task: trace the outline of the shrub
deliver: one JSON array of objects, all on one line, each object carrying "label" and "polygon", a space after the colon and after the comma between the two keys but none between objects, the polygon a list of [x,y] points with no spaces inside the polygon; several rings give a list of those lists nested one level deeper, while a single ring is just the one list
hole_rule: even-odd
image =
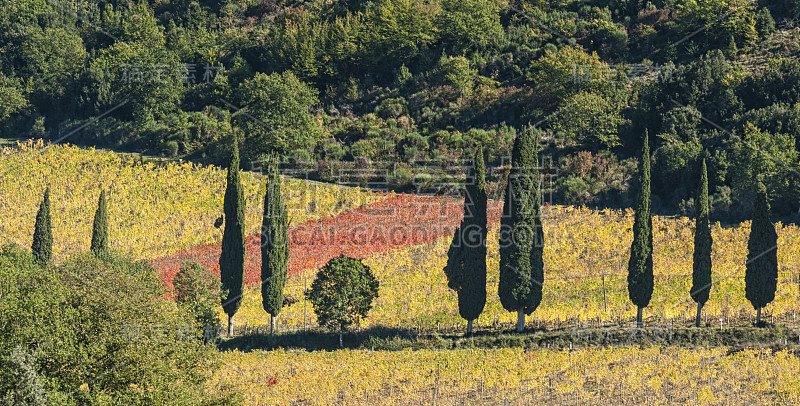
[{"label": "shrub", "polygon": [[207,331],[220,325],[220,321],[217,314],[217,304],[220,300],[221,292],[220,282],[213,274],[199,264],[193,262],[182,264],[178,272],[173,279],[175,301],[192,315],[197,323]]},{"label": "shrub", "polygon": [[[3,299],[0,303],[0,325],[6,326],[0,332],[0,399],[15,389],[19,376],[12,353],[17,346],[36,347],[37,373],[44,385],[47,404],[70,405],[85,404],[124,405],[187,405],[234,404],[241,399],[215,394],[216,388],[206,386],[208,380],[220,364],[216,349],[197,341],[198,334],[184,327],[193,325],[193,321],[164,295],[164,290],[153,268],[110,253],[103,261],[90,254],[78,255],[63,264],[48,267],[46,273],[36,263],[32,255],[14,247],[5,247],[0,253],[0,284],[3,288]],[[32,373],[26,373],[29,382],[35,382]]]},{"label": "shrub", "polygon": [[11,368],[13,378],[12,389],[6,393],[4,397],[0,399],[0,403],[7,405],[21,406],[26,405],[36,406],[46,404],[45,389],[36,368],[36,359],[34,354],[29,353],[21,344],[12,350],[10,355],[8,364]]}]

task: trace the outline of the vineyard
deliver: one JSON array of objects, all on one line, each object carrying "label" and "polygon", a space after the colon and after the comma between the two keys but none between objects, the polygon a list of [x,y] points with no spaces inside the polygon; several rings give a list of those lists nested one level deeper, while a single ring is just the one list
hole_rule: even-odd
[{"label": "vineyard", "polygon": [[546,404],[567,405],[593,404],[797,404],[800,400],[800,378],[796,373],[800,366],[797,356],[785,351],[745,350],[731,354],[724,348],[692,349],[653,346],[645,349],[633,347],[564,351],[515,349],[375,352],[367,350],[346,350],[331,352],[276,351],[226,354],[226,369],[213,379],[218,388],[243,390],[248,404],[367,404],[396,405],[419,404]]},{"label": "vineyard", "polygon": [[[225,170],[215,167],[197,165],[185,162],[146,162],[111,152],[61,145],[47,147],[39,140],[0,150],[0,166],[5,176],[0,176],[0,211],[6,220],[0,225],[0,235],[3,240],[30,247],[36,211],[45,188],[49,186],[55,202],[53,209],[54,255],[60,257],[89,249],[92,221],[100,189],[105,188],[109,197],[111,247],[136,258],[147,259],[159,257],[201,245],[218,242],[222,236],[222,230],[214,227],[214,222],[222,213],[222,201],[225,185]],[[379,200],[382,196],[357,189],[288,178],[283,188],[290,217],[295,224],[332,215]],[[260,231],[265,188],[263,176],[245,171],[242,178],[247,204],[246,223],[250,234]]]},{"label": "vineyard", "polygon": [[[49,185],[57,202],[54,208],[55,255],[60,256],[87,249],[98,182],[109,191],[112,247],[137,258],[160,258],[153,261],[167,282],[183,261],[195,261],[216,270],[222,229],[212,227],[221,212],[224,170],[185,163],[145,163],[113,153],[67,146],[50,146],[29,142],[0,152],[0,167],[15,175],[0,181],[0,211],[16,214],[0,225],[2,238],[28,247],[41,189]],[[461,203],[456,199],[399,195],[385,197],[355,189],[287,178],[284,187],[293,227],[290,233],[290,276],[285,293],[301,300],[318,267],[339,253],[364,258],[381,280],[381,293],[363,326],[377,325],[424,328],[459,328],[463,321],[457,314],[456,295],[445,286],[444,266],[451,233],[460,219]],[[636,311],[627,298],[626,265],[631,238],[632,211],[595,210],[552,205],[545,211],[545,298],[530,322],[545,327],[577,322],[626,322]],[[692,221],[687,218],[654,217],[656,286],[651,305],[645,310],[652,323],[691,319],[694,304],[688,294],[691,283]],[[744,266],[749,222],[736,226],[714,225],[714,285],[705,312],[710,324],[749,317],[753,310],[744,297]],[[247,201],[248,247],[246,282],[253,288],[246,293],[238,319],[250,325],[265,324],[267,316],[261,308],[257,285],[260,280],[259,230],[264,186],[261,175],[244,172]],[[778,258],[781,267],[775,301],[766,308],[767,315],[796,319],[798,311],[800,234],[796,226],[777,225],[779,238]],[[498,263],[496,227],[500,216],[500,201],[491,201],[489,208],[489,293],[486,308],[476,323],[485,328],[512,323],[514,315],[501,308],[496,293]],[[302,301],[284,310],[279,319],[283,328],[314,327],[313,311]]]},{"label": "vineyard", "polygon": [[0,406],[527,405],[800,405],[800,0],[516,0],[144,0],[0,0]]},{"label": "vineyard", "polygon": [[[461,202],[455,199],[409,195],[388,196],[380,201],[323,219],[307,221],[291,228],[288,235],[290,250],[288,269],[289,275],[296,275],[305,270],[319,268],[332,258],[339,255],[362,258],[407,246],[433,242],[442,235],[450,234],[460,218]],[[180,252],[152,261],[167,283],[183,262],[196,262],[218,274],[220,268],[218,263],[221,247],[219,243],[212,243]],[[256,285],[261,282],[261,242],[259,233],[246,237],[245,284]]]},{"label": "vineyard", "polygon": [[[731,351],[726,347],[682,348],[668,346],[555,349],[468,349],[400,351],[345,350],[329,352],[282,350],[223,353],[224,366],[207,385],[220,393],[242,391],[248,404],[496,404],[515,404],[654,403],[743,404],[762,402],[788,404],[800,403],[799,358],[790,351],[751,350]],[[199,263],[217,274],[222,230],[213,226],[222,211],[225,170],[181,162],[150,162],[98,150],[30,142],[0,151],[0,167],[11,175],[0,180],[0,208],[9,220],[0,225],[2,239],[30,247],[33,221],[43,188],[50,186],[53,196],[54,253],[59,258],[88,249],[97,194],[101,186],[109,192],[112,248],[134,257],[151,261],[168,287],[175,272],[185,260]],[[455,198],[371,193],[363,190],[286,178],[283,189],[291,217],[289,274],[285,295],[298,300],[277,317],[280,331],[317,330],[314,313],[303,297],[319,266],[341,254],[362,258],[380,280],[380,293],[368,315],[356,328],[385,327],[430,334],[460,334],[464,328],[455,293],[448,289],[444,271],[453,230],[461,219],[463,202]],[[542,303],[528,320],[528,327],[551,330],[629,325],[637,311],[628,298],[626,275],[633,220],[632,210],[594,210],[583,207],[548,205],[544,211],[545,284]],[[695,306],[690,297],[694,222],[687,217],[653,217],[655,290],[644,317],[647,326],[691,325]],[[734,226],[713,225],[713,288],[704,312],[706,327],[750,325],[753,310],[743,291],[749,221]],[[244,172],[247,230],[246,292],[236,317],[240,334],[253,333],[269,322],[260,299],[260,230],[265,185],[262,175]],[[800,231],[797,226],[778,224],[778,258],[780,266],[776,297],[765,309],[766,320],[795,325],[800,308]],[[516,315],[503,309],[497,297],[500,200],[489,201],[487,306],[476,322],[477,329],[491,332],[512,327]]]},{"label": "vineyard", "polygon": [[[624,324],[635,318],[636,309],[628,299],[626,276],[628,252],[632,237],[632,211],[597,210],[550,205],[545,218],[545,279],[542,303],[529,322],[535,327],[571,327],[581,322],[587,325]],[[452,236],[443,236],[428,244],[422,244],[367,257],[364,262],[375,272],[381,283],[380,294],[362,327],[375,326],[405,327],[426,330],[463,329],[464,320],[459,316],[456,293],[448,289],[443,270]],[[652,301],[644,313],[651,324],[688,323],[693,320],[695,304],[690,297],[693,243],[691,219],[654,217],[654,261],[656,282]],[[749,323],[754,310],[744,295],[744,269],[749,222],[733,227],[713,226],[714,246],[713,288],[704,313],[709,325],[730,324]],[[778,224],[780,272],[775,300],[765,309],[766,314],[794,322],[800,311],[800,284],[797,278],[800,271],[800,231],[797,227]],[[475,323],[485,328],[509,327],[517,316],[503,309],[496,294],[499,264],[496,226],[499,218],[499,204],[490,204],[490,231],[488,239],[488,291],[486,307]],[[280,313],[279,322],[286,328],[292,329],[315,326],[314,314],[303,300]],[[247,292],[238,315],[240,322],[255,325],[265,324],[268,316],[261,308],[260,290],[254,289]],[[299,299],[314,277],[315,269],[309,268],[289,278],[286,293]]]}]

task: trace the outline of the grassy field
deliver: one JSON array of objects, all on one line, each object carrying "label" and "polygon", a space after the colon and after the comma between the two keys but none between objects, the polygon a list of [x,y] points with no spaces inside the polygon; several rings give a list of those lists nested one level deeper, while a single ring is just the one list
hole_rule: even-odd
[{"label": "grassy field", "polygon": [[[184,162],[145,162],[112,152],[61,145],[46,147],[40,141],[0,149],[0,191],[0,213],[5,219],[0,225],[0,240],[30,247],[35,216],[45,188],[51,187],[54,242],[54,255],[58,258],[70,253],[88,250],[91,237],[91,228],[100,188],[106,189],[109,201],[111,247],[138,258],[150,259],[195,246],[220,241],[223,229],[213,227],[215,219],[221,215],[225,181],[225,170],[217,167],[196,165]],[[311,219],[322,218],[378,200],[380,195],[362,190],[290,178],[286,178],[283,188],[293,225]],[[246,224],[248,235],[260,231],[266,180],[258,174],[245,171],[242,176],[247,205]]]},{"label": "grassy field", "polygon": [[[527,321],[529,326],[556,327],[573,325],[579,322],[588,325],[628,322],[635,319],[636,308],[628,300],[626,274],[631,239],[632,212],[553,206],[544,222],[546,237],[545,254],[545,280],[542,304]],[[444,237],[431,244],[413,246],[364,259],[380,280],[380,295],[362,326],[380,326],[450,330],[454,327],[463,328],[464,320],[458,316],[456,293],[448,289],[443,271],[451,237]],[[696,306],[690,297],[693,242],[692,219],[654,217],[654,258],[655,288],[652,301],[645,311],[647,323],[692,323]],[[713,285],[710,298],[704,310],[709,325],[732,324],[747,324],[754,311],[744,295],[744,276],[749,222],[735,227],[713,226]],[[764,309],[769,321],[772,315],[793,321],[800,311],[800,285],[797,280],[800,269],[800,231],[797,227],[778,224],[780,273],[775,300]],[[496,294],[499,264],[497,234],[491,230],[489,237],[487,305],[476,323],[481,328],[507,327],[516,321],[516,315],[503,309]],[[247,292],[237,316],[239,323],[266,324],[268,315],[261,309],[260,291],[254,289]],[[299,328],[316,325],[312,309],[302,301],[284,310],[278,319],[284,328]],[[315,275],[315,270],[307,270],[289,280],[286,293],[300,299]]]},{"label": "grassy field", "polygon": [[797,404],[800,400],[800,359],[788,351],[746,350],[730,353],[726,348],[692,349],[653,346],[646,348],[639,347],[568,350],[483,349],[398,351],[347,350],[328,352],[275,351],[243,353],[235,351],[225,355],[225,369],[214,378],[213,384],[219,388],[242,390],[248,404],[258,405],[305,404],[369,404],[392,405],[425,404],[595,404],[608,402],[616,404]]}]

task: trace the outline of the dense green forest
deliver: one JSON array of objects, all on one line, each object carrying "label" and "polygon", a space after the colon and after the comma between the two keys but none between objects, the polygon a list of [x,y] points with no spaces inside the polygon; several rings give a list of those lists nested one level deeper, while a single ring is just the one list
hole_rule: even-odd
[{"label": "dense green forest", "polygon": [[788,221],[798,220],[798,144],[800,140],[800,30],[796,28],[800,7],[798,0],[669,0],[665,1],[603,0],[508,1],[476,0],[313,0],[296,2],[279,0],[139,0],[15,0],[0,3],[0,122],[4,138],[32,137],[224,164],[231,137],[242,141],[242,168],[274,151],[295,158],[321,180],[333,180],[341,169],[386,170],[385,183],[399,191],[437,182],[437,173],[414,174],[416,165],[435,166],[471,158],[481,144],[491,168],[506,164],[516,134],[533,124],[552,160],[550,189],[554,203],[620,207],[633,205],[634,173],[645,130],[651,135],[653,208],[658,212],[690,214],[700,161],[707,158],[711,220],[734,221],[748,217],[758,176],[767,186],[775,215]]}]

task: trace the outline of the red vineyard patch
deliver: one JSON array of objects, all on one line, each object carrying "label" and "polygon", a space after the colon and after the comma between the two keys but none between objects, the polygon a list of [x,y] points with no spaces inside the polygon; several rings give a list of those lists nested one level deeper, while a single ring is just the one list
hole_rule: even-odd
[{"label": "red vineyard patch", "polygon": [[[305,269],[317,269],[333,258],[340,255],[361,258],[408,246],[429,243],[444,235],[452,234],[463,217],[463,199],[403,194],[393,196],[372,204],[319,220],[309,221],[290,228],[289,235],[290,256],[288,267],[288,275],[294,275]],[[196,262],[219,275],[218,261],[221,250],[221,243],[213,243],[178,252],[152,261],[167,286],[171,287],[171,281],[183,262]],[[260,284],[261,254],[260,234],[246,236],[245,285]],[[500,201],[490,201],[488,224],[496,224],[500,217]]]}]

